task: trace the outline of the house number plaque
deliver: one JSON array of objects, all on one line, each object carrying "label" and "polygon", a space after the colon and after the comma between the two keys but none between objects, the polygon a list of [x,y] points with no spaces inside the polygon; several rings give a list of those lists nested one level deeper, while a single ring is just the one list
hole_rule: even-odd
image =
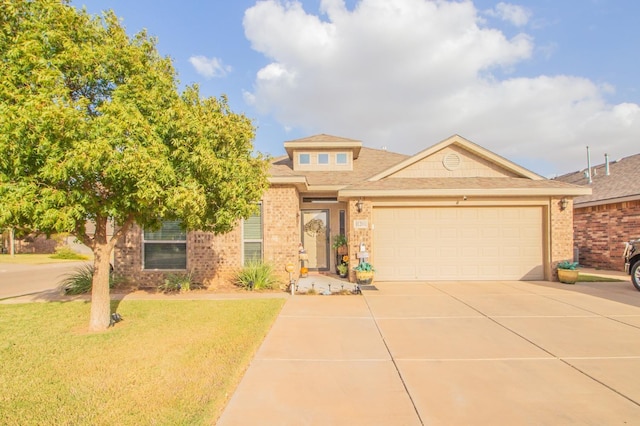
[{"label": "house number plaque", "polygon": [[364,219],[365,220],[354,220],[354,228],[357,229],[367,229],[368,227],[368,220]]}]

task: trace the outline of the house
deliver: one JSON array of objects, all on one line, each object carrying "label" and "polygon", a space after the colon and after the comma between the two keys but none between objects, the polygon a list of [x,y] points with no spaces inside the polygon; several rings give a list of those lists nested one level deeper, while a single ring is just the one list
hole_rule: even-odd
[{"label": "house", "polygon": [[607,155],[604,163],[591,168],[591,172],[585,170],[573,172],[556,178],[557,181],[590,187],[593,193],[576,197],[574,201],[574,241],[577,260],[584,266],[623,271],[624,267],[623,252],[625,242],[635,238],[640,238],[640,153],[610,162]]},{"label": "house", "polygon": [[334,235],[345,234],[349,242],[348,253],[352,268],[364,254],[375,267],[377,281],[453,280],[553,280],[555,263],[573,256],[572,198],[591,194],[588,188],[546,179],[459,136],[455,135],[412,156],[364,147],[361,141],[321,134],[283,143],[287,154],[272,161],[269,187],[261,201],[259,213],[239,224],[235,230],[225,235],[181,231],[177,223],[168,223],[158,232],[147,232],[134,227],[116,247],[115,270],[141,282],[157,280],[165,270],[192,271],[198,279],[213,285],[227,278],[248,259],[258,258],[273,263],[282,274],[287,263],[298,264],[298,249],[301,242],[308,255],[305,265],[312,271],[335,271],[336,255],[330,244]]}]

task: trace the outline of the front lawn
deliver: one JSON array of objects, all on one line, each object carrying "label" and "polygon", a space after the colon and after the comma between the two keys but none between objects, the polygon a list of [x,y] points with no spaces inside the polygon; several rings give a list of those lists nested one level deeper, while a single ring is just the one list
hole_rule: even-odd
[{"label": "front lawn", "polygon": [[600,276],[585,274],[579,273],[578,278],[578,282],[622,282],[627,280],[625,280],[612,278]]},{"label": "front lawn", "polygon": [[131,301],[113,302],[124,320],[105,333],[86,334],[90,304],[78,302],[0,305],[0,424],[185,425],[214,424],[283,305],[285,299],[253,299],[224,301]]}]

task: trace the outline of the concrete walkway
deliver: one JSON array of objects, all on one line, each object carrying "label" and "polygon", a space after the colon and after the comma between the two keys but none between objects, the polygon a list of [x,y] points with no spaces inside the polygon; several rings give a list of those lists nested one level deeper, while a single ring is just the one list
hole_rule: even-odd
[{"label": "concrete walkway", "polygon": [[573,285],[544,282],[479,282],[377,283],[362,296],[290,296],[217,424],[222,425],[363,425],[594,424],[636,424],[640,418],[640,316],[640,294],[628,281],[619,283],[588,283]]}]

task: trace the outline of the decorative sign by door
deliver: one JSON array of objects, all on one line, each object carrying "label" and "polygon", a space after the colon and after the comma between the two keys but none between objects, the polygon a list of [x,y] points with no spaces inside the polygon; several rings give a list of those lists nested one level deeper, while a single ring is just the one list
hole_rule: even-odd
[{"label": "decorative sign by door", "polygon": [[306,234],[312,237],[316,237],[320,234],[324,234],[326,230],[325,223],[321,219],[315,218],[310,220],[306,224],[305,222],[304,229]]}]

